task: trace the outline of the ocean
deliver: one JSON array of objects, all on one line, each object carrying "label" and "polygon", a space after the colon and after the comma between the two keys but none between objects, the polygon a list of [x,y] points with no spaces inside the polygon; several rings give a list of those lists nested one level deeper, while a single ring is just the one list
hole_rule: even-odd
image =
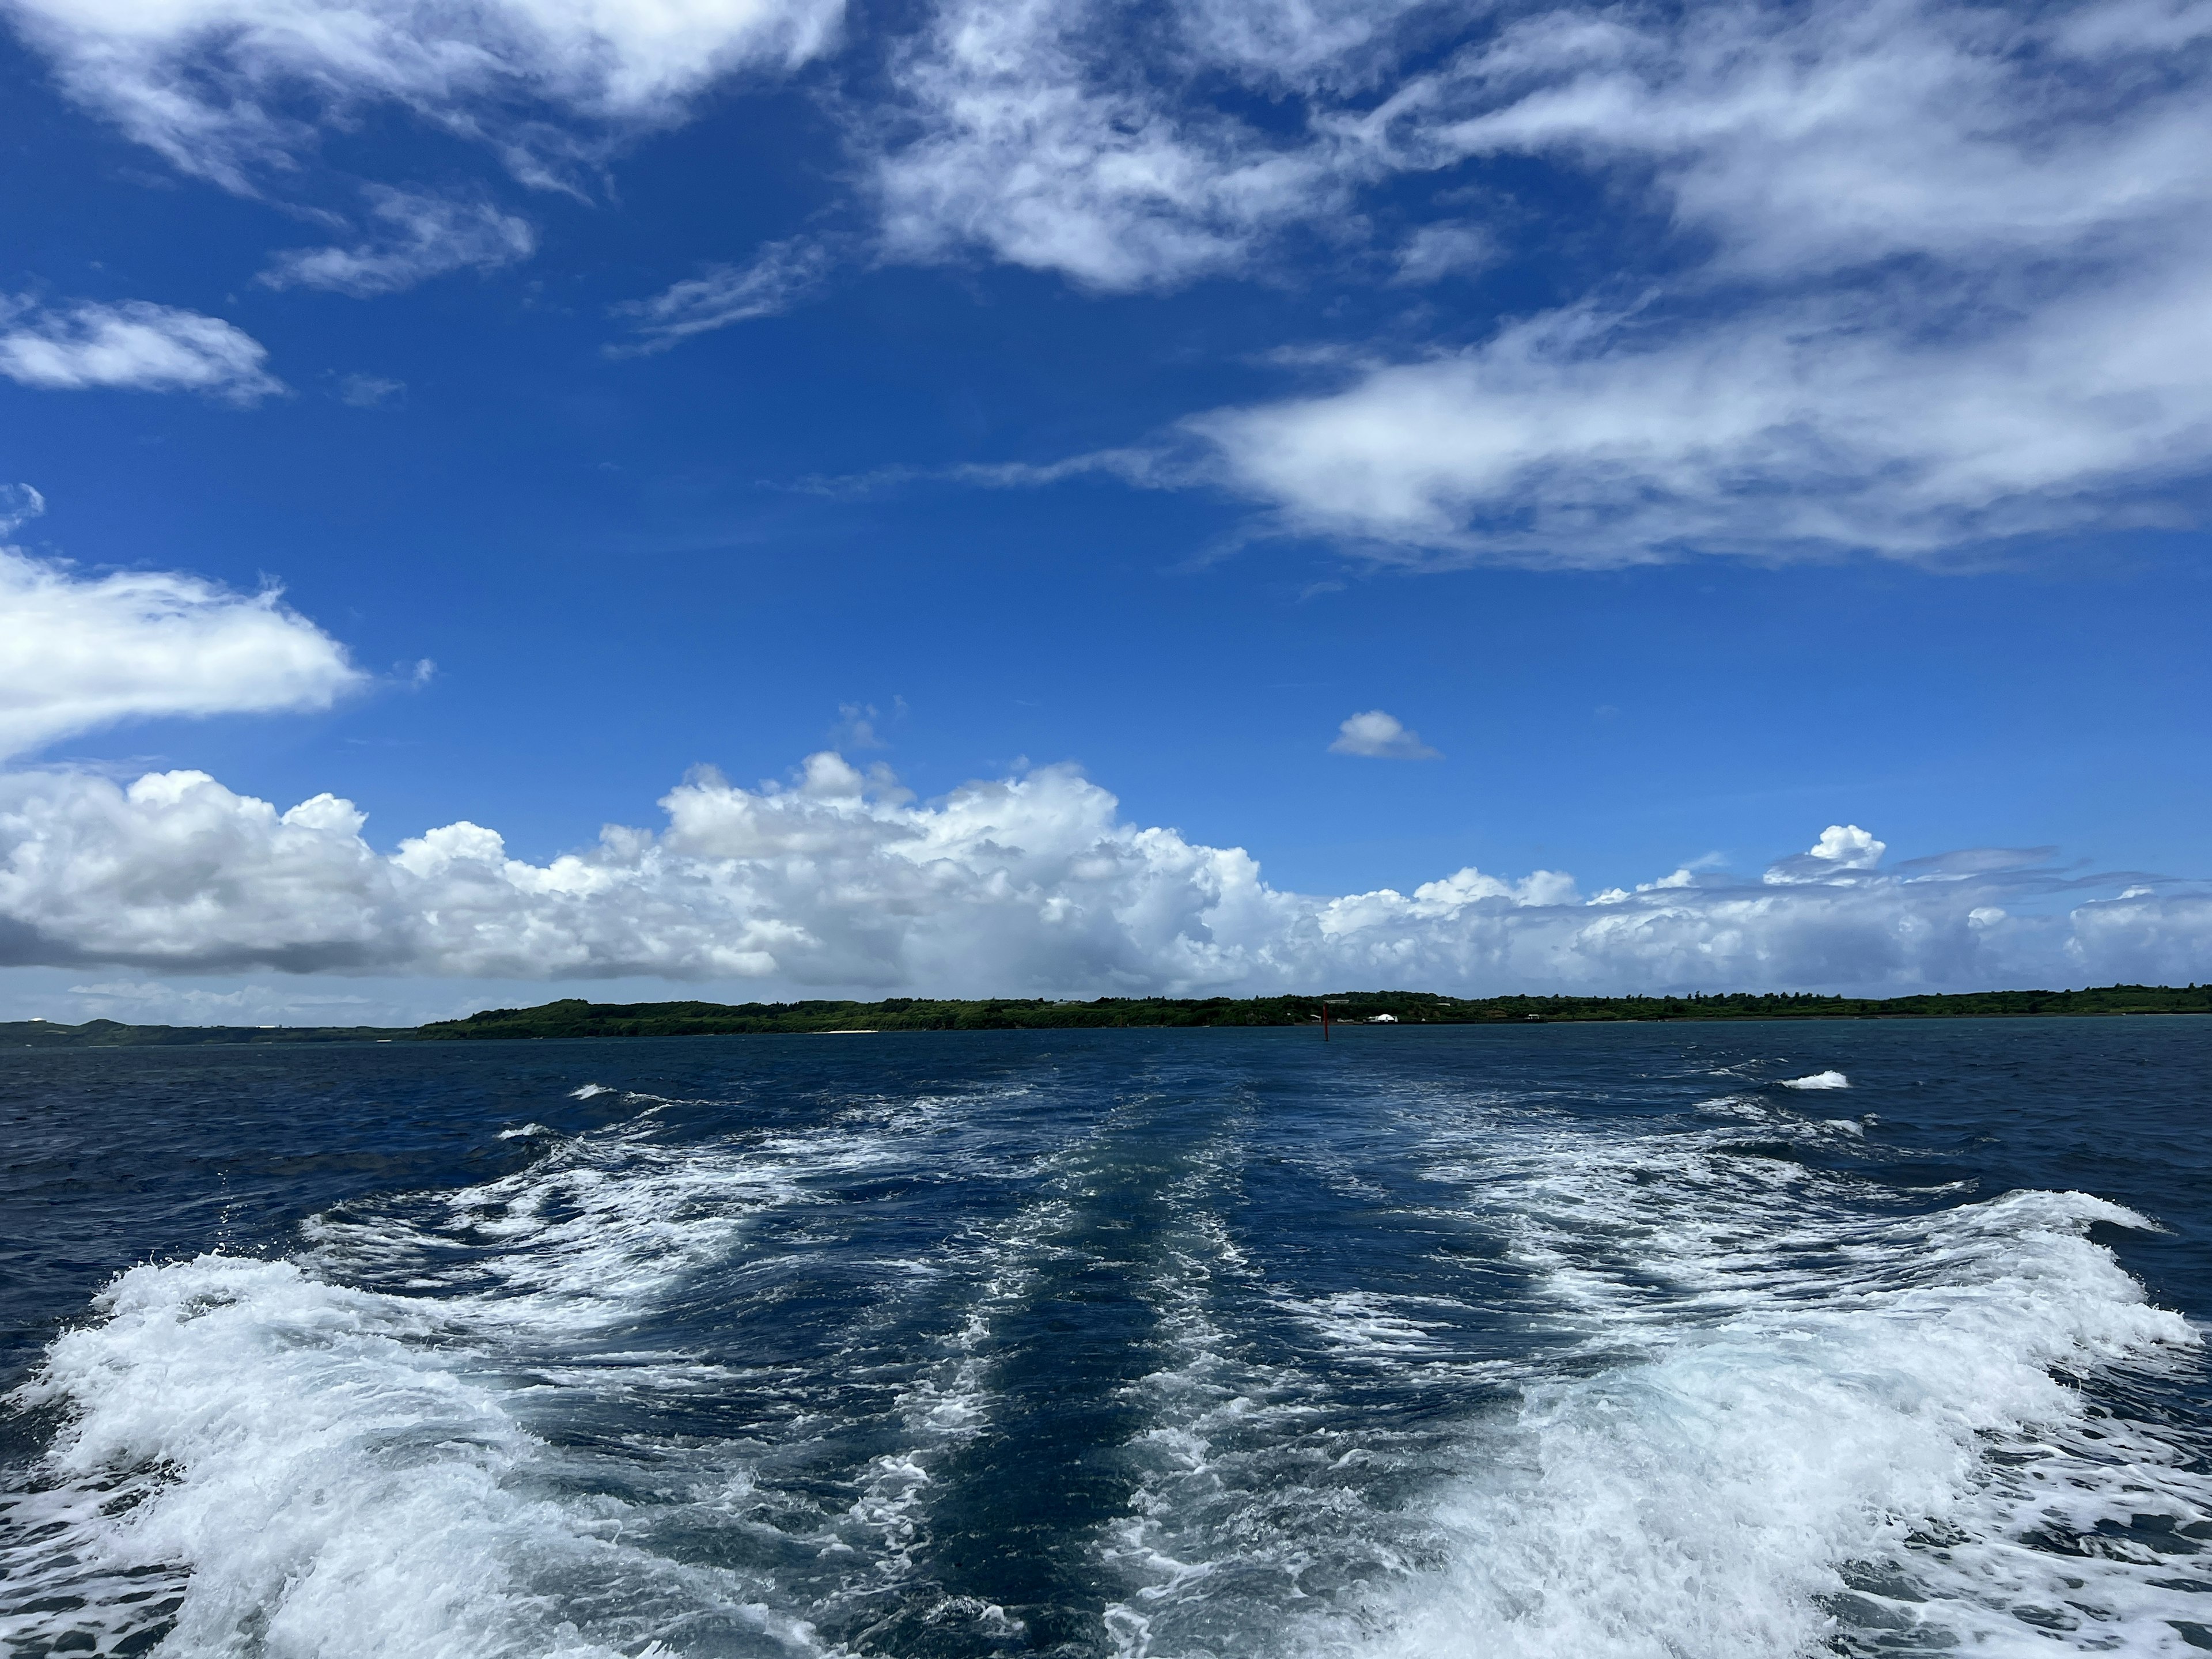
[{"label": "ocean", "polygon": [[2186,1653],[2212,1646],[2212,1019],[2165,1018],[1364,1029],[975,1033],[26,1053],[0,1068],[7,1150],[0,1228],[0,1648],[7,1655],[531,1656],[1126,1655],[1131,1659],[1570,1659]]}]

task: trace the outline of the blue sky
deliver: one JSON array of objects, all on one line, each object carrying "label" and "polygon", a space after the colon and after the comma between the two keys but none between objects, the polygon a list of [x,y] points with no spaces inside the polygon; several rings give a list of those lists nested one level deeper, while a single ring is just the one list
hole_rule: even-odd
[{"label": "blue sky", "polygon": [[[2118,1],[1996,15],[1937,3],[1637,9],[1182,3],[839,8],[827,0],[701,0],[678,38],[643,0],[504,0],[468,17],[386,0],[14,0],[0,65],[10,253],[0,272],[0,415],[16,515],[13,758],[0,784],[0,1012],[187,1018],[409,1018],[518,999],[953,990],[1058,994],[1416,982],[1450,989],[1857,988],[2212,976],[2204,481],[2212,466],[2204,16]],[[392,863],[404,839],[464,820],[504,837],[459,943],[447,872]],[[763,842],[668,824],[660,800],[697,766],[732,781],[715,811],[813,826]],[[369,816],[287,853],[255,816],[329,793]],[[210,774],[205,812],[124,787],[178,769]],[[973,834],[948,800],[975,782],[1014,803]],[[1476,866],[1499,890],[1415,891]],[[528,873],[582,851],[583,887]],[[825,749],[875,780],[800,769]],[[609,853],[605,823],[661,837]]]}]

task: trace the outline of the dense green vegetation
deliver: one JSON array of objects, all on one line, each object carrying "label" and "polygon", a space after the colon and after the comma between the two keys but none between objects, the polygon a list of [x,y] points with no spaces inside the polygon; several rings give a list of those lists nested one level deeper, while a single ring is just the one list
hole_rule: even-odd
[{"label": "dense green vegetation", "polygon": [[[1004,999],[981,1000],[895,999],[870,1003],[831,1000],[727,1005],[701,1003],[599,1005],[572,999],[526,1010],[495,1010],[419,1028],[422,1039],[706,1035],[752,1032],[1297,1025],[1318,1021],[1323,998],[1287,996],[1250,999],[1103,999],[1079,1002]],[[1327,997],[1332,1018],[1355,1024],[1387,1013],[1401,1024],[1802,1018],[1932,1018],[2212,1012],[2212,987],[2182,989],[2122,986],[2073,992],[2026,991],[1913,996],[1877,1000],[1801,994],[1731,994],[1705,996],[1587,998],[1516,996],[1469,1000],[1414,992],[1340,993]]]},{"label": "dense green vegetation", "polygon": [[[0,1048],[112,1047],[191,1044],[693,1036],[845,1031],[1303,1025],[1318,1021],[1323,998],[1288,996],[1255,999],[939,1000],[896,998],[872,1002],[829,1000],[726,1005],[695,1001],[607,1006],[568,999],[528,1009],[501,1009],[415,1028],[253,1028],[132,1026],[100,1019],[76,1026],[40,1021],[0,1023]],[[2212,1013],[2212,987],[2117,986],[2076,991],[2017,991],[1917,995],[1873,1000],[1807,994],[1730,994],[1674,997],[1504,997],[1468,1000],[1416,992],[1340,993],[1327,996],[1332,1018],[1352,1024],[1388,1014],[1399,1024],[1808,1018],[1932,1018]]]}]

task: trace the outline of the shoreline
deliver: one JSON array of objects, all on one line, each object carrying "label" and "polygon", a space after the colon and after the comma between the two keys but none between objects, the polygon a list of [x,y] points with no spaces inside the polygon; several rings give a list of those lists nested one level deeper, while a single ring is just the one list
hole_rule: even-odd
[{"label": "shoreline", "polygon": [[2121,986],[2063,991],[2031,990],[1928,994],[1874,1000],[1799,993],[1732,993],[1681,996],[1454,998],[1430,993],[1384,991],[1243,999],[887,999],[871,1003],[828,1000],[731,1005],[691,1002],[602,1005],[570,998],[526,1009],[498,1009],[413,1027],[248,1027],[132,1025],[104,1019],[74,1025],[41,1020],[0,1022],[0,1049],[238,1046],[356,1042],[390,1042],[1006,1030],[1261,1029],[1318,1025],[1324,1001],[1334,1028],[1649,1023],[1737,1023],[1752,1020],[2023,1018],[2212,1014],[2212,987]]}]

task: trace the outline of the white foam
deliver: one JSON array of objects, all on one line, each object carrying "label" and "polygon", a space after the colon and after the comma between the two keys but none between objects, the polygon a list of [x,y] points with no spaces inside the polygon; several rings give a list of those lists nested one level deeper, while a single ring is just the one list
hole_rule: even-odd
[{"label": "white foam", "polygon": [[886,1165],[901,1157],[899,1138],[872,1118],[817,1133],[685,1143],[661,1137],[656,1103],[629,1121],[550,1146],[537,1161],[512,1175],[441,1196],[428,1209],[410,1213],[384,1206],[313,1217],[301,1230],[311,1248],[302,1259],[336,1280],[370,1276],[467,1297],[470,1316],[482,1328],[576,1333],[616,1322],[663,1300],[706,1267],[732,1256],[749,1225],[763,1212],[813,1202],[810,1182]]},{"label": "white foam", "polygon": [[1809,1075],[1784,1081],[1780,1086],[1797,1090],[1820,1091],[1844,1089],[1851,1086],[1846,1073],[1832,1069],[1826,1069]]},{"label": "white foam", "polygon": [[[1520,1315],[1561,1342],[1512,1362],[1455,1364],[1447,1352],[1377,1353],[1396,1370],[1518,1387],[1520,1404],[1490,1414],[1471,1406],[1447,1462],[1376,1423],[1350,1444],[1313,1409],[1312,1377],[1255,1369],[1249,1339],[1223,1328],[1223,1263],[1201,1260],[1163,1310],[1170,1361],[1140,1386],[1152,1422],[1129,1448],[1141,1477],[1128,1519],[1109,1529],[1101,1552],[1132,1587],[1107,1613],[1109,1636],[1128,1659],[1357,1654],[1388,1659],[1772,1659],[1820,1654],[2188,1654],[2181,1626],[2212,1625],[2212,1598],[2191,1589],[2212,1504],[2201,1445],[2106,1416],[2078,1380],[2199,1366],[2196,1331],[2154,1305],[2087,1229],[2149,1225],[2140,1215],[2081,1193],[2024,1193],[1942,1210],[1787,1155],[1862,1138],[1864,1122],[1744,1109],[1739,1096],[1644,1132],[1533,1109],[1422,1109],[1434,1180],[1461,1187],[1462,1210],[1503,1231],[1529,1280]],[[1368,1291],[1300,1298],[1269,1288],[1267,1301],[1323,1334],[1340,1364],[1369,1336],[1391,1343],[1396,1298]],[[2087,1543],[2040,1547],[2041,1532],[2088,1535]],[[1379,1506],[1380,1493],[1412,1488],[1404,1510]],[[1208,1218],[1181,1218],[1194,1240]]]},{"label": "white foam", "polygon": [[[116,1633],[159,1620],[142,1595],[148,1570],[177,1601],[163,1652],[415,1659],[603,1659],[653,1640],[680,1607],[714,1607],[793,1649],[808,1646],[807,1632],[749,1605],[732,1583],[669,1565],[622,1545],[623,1506],[607,1498],[558,1498],[542,1487],[544,1449],[520,1427],[427,1304],[324,1285],[295,1266],[207,1255],[190,1262],[132,1269],[98,1299],[104,1322],[60,1336],[24,1398],[65,1407],[68,1418],[46,1461],[58,1488],[29,1499],[19,1527],[58,1520],[67,1536],[38,1539],[36,1557],[68,1568],[85,1608],[49,1607],[0,1635],[54,1639],[68,1631]],[[629,1585],[628,1604],[589,1636],[559,1615],[560,1606],[591,1606],[590,1588],[612,1578]]]},{"label": "white foam", "polygon": [[[1750,1659],[1812,1652],[2190,1652],[2178,1624],[2211,1624],[2212,1602],[2189,1589],[2197,1544],[2173,1529],[2212,1522],[2212,1487],[2200,1447],[2106,1417],[2071,1379],[2201,1366],[2190,1323],[2154,1306],[2087,1229],[2152,1225],[2130,1211],[2081,1193],[2018,1192],[1982,1203],[1908,1214],[1898,1195],[1740,1142],[1732,1127],[1595,1133],[1530,1115],[1437,1140],[1435,1178],[1465,1182],[1469,1202],[1498,1219],[1575,1347],[1507,1420],[1475,1427],[1461,1476],[1433,1510],[1449,1560],[1409,1579],[1352,1629],[1326,1622],[1308,1633],[1316,1649],[1382,1648],[1406,1659],[1474,1652],[1504,1659]],[[1761,1131],[1786,1147],[1863,1133],[1864,1124],[1775,1115]],[[2062,1553],[2035,1545],[2039,1531],[2097,1532],[2116,1534]]]},{"label": "white foam", "polygon": [[1771,1117],[1774,1109],[1755,1097],[1741,1095],[1728,1095],[1699,1102],[1694,1109],[1702,1115],[1743,1121],[1759,1121]]},{"label": "white foam", "polygon": [[1516,1419],[1470,1447],[1480,1467],[1437,1511],[1458,1541],[1449,1571],[1407,1589],[1393,1621],[1398,1653],[1759,1658],[1814,1650],[1838,1633],[1835,1604],[1863,1639],[1878,1626],[1908,1647],[2047,1653],[2058,1647],[2150,1653],[2188,1650],[2166,1619],[2203,1618],[2199,1598],[2155,1584],[2160,1563],[2048,1554],[2021,1542],[2062,1492],[2083,1519],[2154,1511],[2184,1522],[2203,1520],[2212,1486],[2149,1437],[2093,1454],[2083,1401],[2052,1375],[2133,1360],[2152,1364],[2197,1340],[2185,1321],[2150,1306],[2108,1253],[2080,1237],[2088,1224],[2141,1224],[2128,1211],[2077,1194],[2021,1194],[1869,1234],[1827,1297],[1756,1298],[1720,1322],[1662,1334],[1650,1358],[1531,1390]]},{"label": "white foam", "polygon": [[[2032,1531],[2199,1523],[2212,1515],[2212,1488],[2180,1443],[2097,1417],[2070,1377],[2194,1363],[2195,1332],[2147,1300],[2087,1228],[2143,1219],[2081,1194],[2027,1193],[1923,1214],[1859,1182],[1751,1148],[1740,1121],[1643,1132],[1486,1105],[1426,1146],[1441,1207],[1504,1234],[1547,1346],[1477,1376],[1427,1298],[1370,1288],[1295,1291],[1231,1238],[1235,1136],[1200,1153],[1169,1191],[1163,1255],[1135,1287],[1158,1310],[1161,1364],[1127,1392],[1147,1420],[1121,1453],[1135,1480],[1130,1510],[1095,1542],[1126,1592],[1105,1611],[1108,1637],[1129,1656],[1361,1654],[1395,1659],[1773,1659],[1823,1650],[2011,1653],[2186,1651],[2172,1620],[2204,1622],[2169,1550],[2118,1534],[2064,1556],[2032,1546]],[[957,1107],[908,1103],[856,1110],[825,1132],[667,1146],[635,1122],[559,1143],[517,1175],[423,1205],[418,1218],[329,1220],[305,1265],[213,1257],[125,1274],[100,1303],[102,1322],[58,1339],[31,1395],[69,1412],[42,1492],[9,1522],[36,1541],[4,1566],[11,1596],[37,1588],[88,1605],[0,1620],[0,1643],[95,1631],[104,1650],[179,1600],[168,1653],[295,1659],[472,1659],[725,1650],[682,1633],[705,1608],[763,1648],[820,1649],[778,1586],[672,1562],[636,1546],[651,1511],[576,1490],[500,1374],[527,1351],[532,1386],[718,1389],[730,1374],[684,1356],[655,1356],[611,1382],[566,1347],[725,1256],[764,1207],[808,1203],[817,1176],[914,1164]],[[994,1426],[996,1327],[1032,1303],[1083,1198],[1081,1143],[1056,1149],[1060,1174],[1016,1213],[893,1267],[896,1284],[969,1287],[930,1331],[846,1510],[792,1543],[852,1562],[853,1597],[903,1594],[929,1572],[927,1517],[963,1446]],[[1428,1424],[1419,1444],[1344,1410],[1343,1376],[1413,1376],[1525,1384],[1517,1407]],[[669,1489],[729,1514],[754,1501],[742,1461],[685,1466],[656,1447]],[[1772,1102],[1756,1143],[1836,1146],[1855,1129]],[[433,1285],[437,1300],[334,1287],[316,1262]],[[1020,1634],[1004,1610],[962,1603],[960,1626]],[[1291,1332],[1290,1355],[1256,1346],[1248,1316]]]},{"label": "white foam", "polygon": [[1437,1298],[1396,1297],[1352,1290],[1305,1300],[1281,1293],[1275,1297],[1276,1304],[1320,1335],[1330,1348],[1343,1355],[1392,1361],[1435,1349],[1435,1332],[1446,1328],[1446,1322],[1419,1318],[1401,1310],[1437,1306]]},{"label": "white foam", "polygon": [[611,1086],[596,1083],[587,1083],[571,1091],[570,1098],[581,1100],[593,1098],[602,1095],[617,1092]]},{"label": "white foam", "polygon": [[[811,1183],[913,1161],[963,1105],[960,1101],[860,1102],[821,1130],[672,1145],[651,1113],[550,1146],[524,1170],[457,1193],[359,1206],[311,1222],[303,1257],[280,1264],[214,1255],[126,1273],[94,1307],[100,1322],[58,1340],[27,1398],[67,1414],[36,1494],[0,1498],[0,1640],[144,1639],[172,1610],[179,1622],[163,1652],[321,1659],[596,1656],[722,1647],[736,1632],[746,1653],[811,1650],[804,1606],[770,1580],[686,1566],[630,1544],[669,1512],[610,1498],[590,1454],[556,1454],[527,1431],[556,1395],[578,1390],[619,1414],[631,1395],[727,1389],[732,1373],[682,1353],[607,1352],[601,1336],[740,1249],[744,1230],[767,1209],[819,1201]],[[883,1457],[849,1529],[869,1559],[863,1592],[901,1566],[938,1454],[977,1432],[987,1413],[988,1360],[955,1331],[947,1356],[900,1405],[913,1449]],[[964,1328],[1018,1300],[1054,1206],[1026,1210],[990,1252],[980,1301],[961,1315]],[[746,1472],[709,1447],[684,1465],[656,1444],[668,1502],[696,1481],[701,1512],[727,1516]],[[343,1287],[362,1275],[435,1297]],[[811,1543],[842,1549],[842,1528]]]}]

